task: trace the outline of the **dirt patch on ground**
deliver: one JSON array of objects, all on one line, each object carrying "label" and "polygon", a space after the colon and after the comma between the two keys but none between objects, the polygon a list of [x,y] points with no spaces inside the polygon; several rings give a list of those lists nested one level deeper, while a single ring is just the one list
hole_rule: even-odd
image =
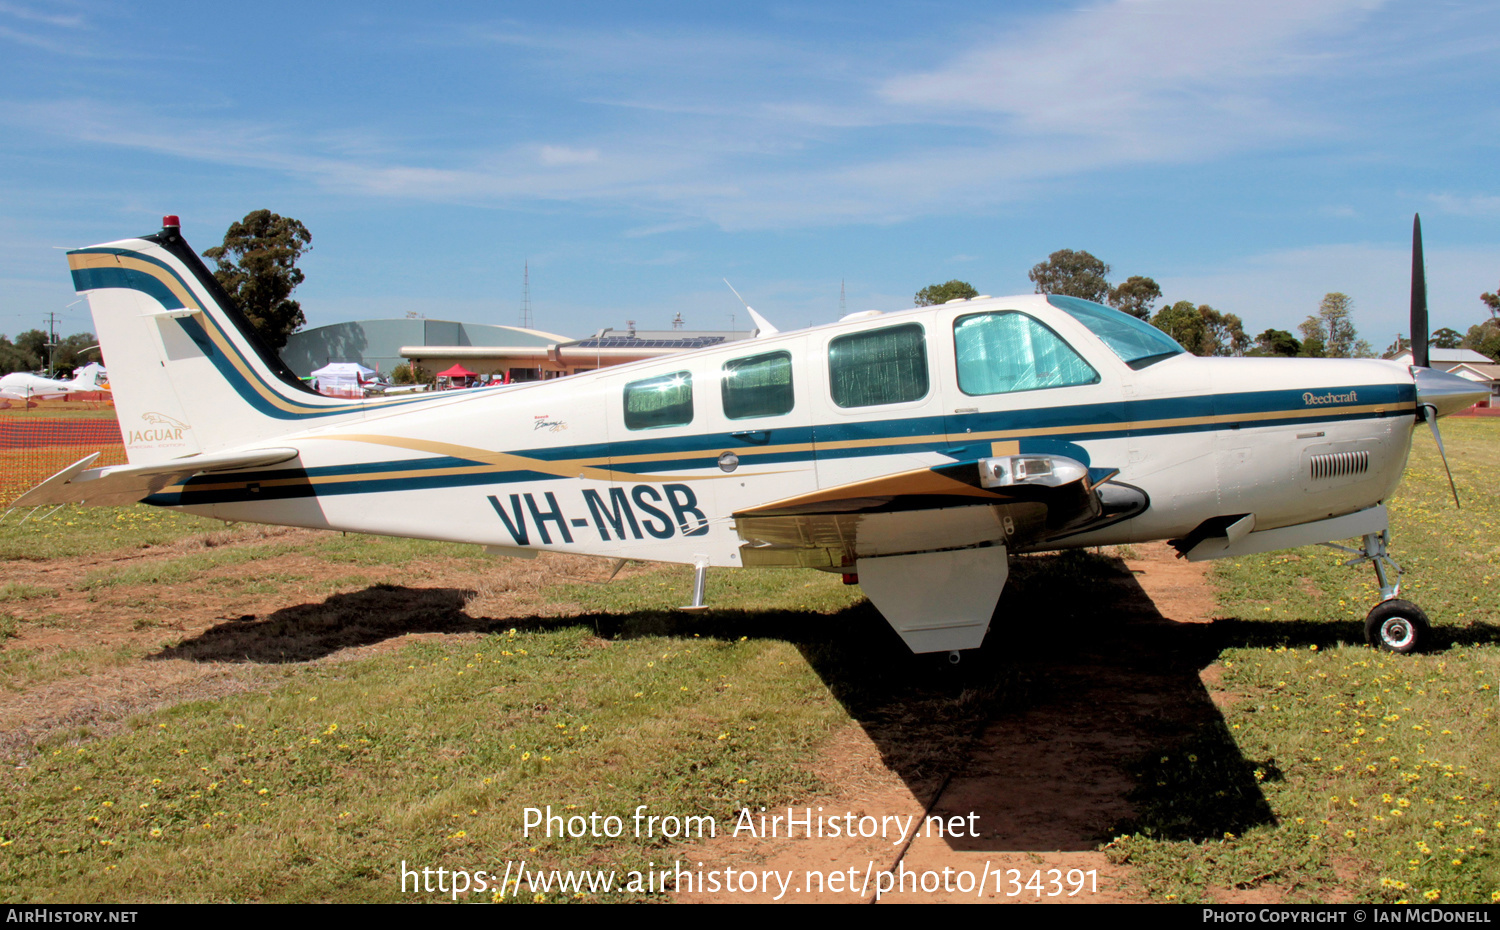
[{"label": "dirt patch on ground", "polygon": [[[677,896],[684,902],[770,900],[821,902],[872,901],[878,885],[892,889],[880,897],[887,902],[1097,903],[1146,901],[1127,867],[1111,864],[1104,849],[1111,827],[1132,817],[1130,763],[1150,748],[1182,736],[1215,716],[1216,666],[1205,666],[1199,633],[1213,617],[1216,605],[1203,565],[1178,560],[1166,546],[1137,547],[1109,581],[1113,597],[1072,629],[1061,617],[1051,637],[1078,637],[1061,648],[1039,649],[1026,668],[1038,684],[1038,695],[1022,710],[977,722],[979,733],[965,761],[938,783],[902,781],[882,760],[891,754],[855,725],[831,742],[815,769],[843,789],[838,796],[809,802],[814,815],[860,818],[871,831],[888,818],[913,825],[915,836],[770,839],[722,836],[683,855],[710,868],[740,867],[771,882],[778,875],[792,878],[754,894],[694,891]],[[1023,646],[1049,642],[1047,636],[1023,642]]]},{"label": "dirt patch on ground", "polygon": [[[985,649],[1014,650],[1036,691],[1017,709],[975,720],[973,743],[953,770],[904,780],[893,768],[901,735],[852,723],[828,742],[814,767],[840,794],[805,803],[791,813],[844,824],[841,837],[729,836],[673,854],[687,868],[750,870],[762,876],[753,895],[693,888],[678,895],[680,901],[871,901],[880,880],[895,886],[885,901],[1127,902],[1147,899],[1127,868],[1109,863],[1105,850],[1111,827],[1132,817],[1130,761],[1212,719],[1228,696],[1194,632],[1212,619],[1216,605],[1202,565],[1177,560],[1166,547],[1147,546],[1112,564],[1107,597],[1068,616],[1049,616],[1044,591],[1000,609],[1031,632],[1017,636],[1000,627]],[[598,560],[544,555],[534,560],[494,559],[478,569],[472,561],[435,558],[400,562],[323,561],[312,551],[326,533],[247,526],[148,549],[0,566],[0,585],[15,583],[49,591],[9,607],[27,620],[4,649],[13,668],[35,663],[0,690],[0,758],[18,761],[36,748],[116,733],[135,715],[178,703],[273,686],[292,663],[347,661],[427,636],[481,636],[518,618],[575,614],[579,605],[549,602],[542,591],[562,581],[603,581],[611,566]],[[157,566],[218,549],[265,546],[266,556],[229,562],[184,586],[161,582],[89,584],[111,570]],[[88,675],[68,671],[68,657],[75,654]],[[796,877],[785,887],[767,884],[773,874]]]},{"label": "dirt patch on ground", "polygon": [[[414,559],[396,565],[323,560],[308,549],[330,534],[312,530],[251,526],[212,532],[149,548],[81,557],[0,564],[0,586],[16,584],[41,593],[5,608],[23,619],[17,636],[4,641],[5,659],[17,671],[0,689],[0,759],[16,760],[44,745],[117,733],[132,716],[191,700],[207,699],[272,685],[288,662],[340,662],[399,646],[411,637],[434,633],[479,636],[507,618],[575,614],[579,605],[547,601],[542,589],[562,582],[603,580],[611,566],[601,560],[544,554],[532,560],[500,558],[485,561],[481,570],[470,560]],[[185,585],[168,582],[104,583],[124,571],[148,575],[183,558],[245,547],[264,547],[266,555],[222,565]],[[625,575],[645,570],[627,565]]]}]

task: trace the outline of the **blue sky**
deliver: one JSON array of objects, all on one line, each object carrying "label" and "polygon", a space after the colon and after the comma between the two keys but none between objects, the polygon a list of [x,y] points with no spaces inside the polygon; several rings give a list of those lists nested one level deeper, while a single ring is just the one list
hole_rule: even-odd
[{"label": "blue sky", "polygon": [[1249,332],[1296,326],[1329,290],[1351,294],[1360,333],[1379,349],[1405,330],[1411,214],[1422,212],[1434,325],[1464,330],[1487,315],[1477,296],[1500,286],[1500,5],[1489,2],[1342,0],[1097,0],[1088,3],[560,4],[124,4],[71,0],[0,0],[0,331],[14,336],[57,310],[64,333],[92,328],[58,250],[154,231],[164,213],[181,214],[185,237],[200,251],[218,243],[229,223],[260,207],[303,220],[315,239],[298,295],[311,324],[405,314],[515,324],[528,260],[536,327],[578,337],[605,326],[666,328],[678,312],[692,329],[746,328],[746,317],[723,277],[783,330],[837,319],[842,280],[849,310],[906,308],[922,286],[958,277],[993,295],[1030,292],[1027,270],[1057,248],[1086,249],[1112,265],[1112,281],[1142,273],[1160,281],[1169,300],[1188,299],[1241,315]]}]

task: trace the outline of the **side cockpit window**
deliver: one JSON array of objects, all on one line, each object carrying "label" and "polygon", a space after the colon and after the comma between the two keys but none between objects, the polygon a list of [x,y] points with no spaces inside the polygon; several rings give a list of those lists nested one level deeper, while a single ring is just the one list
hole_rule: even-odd
[{"label": "side cockpit window", "polygon": [[909,324],[836,337],[829,343],[829,382],[832,399],[839,407],[848,408],[901,403],[920,400],[928,394],[929,381],[924,332],[921,324]]},{"label": "side cockpit window", "polygon": [[1097,383],[1100,379],[1097,371],[1053,331],[1030,316],[1015,311],[1002,311],[961,316],[954,323],[954,335],[958,385],[967,395],[989,395]]},{"label": "side cockpit window", "polygon": [[624,416],[626,428],[633,430],[641,430],[686,425],[693,421],[693,404],[691,374],[685,370],[675,373],[628,383],[624,390]]},{"label": "side cockpit window", "polygon": [[1138,370],[1172,357],[1185,354],[1185,350],[1172,338],[1154,326],[1121,311],[1079,298],[1061,295],[1047,295],[1048,303],[1071,316],[1090,330],[1133,370]]},{"label": "side cockpit window", "polygon": [[751,357],[730,360],[724,364],[721,385],[724,414],[729,420],[783,415],[790,412],[794,405],[790,352],[780,351]]}]

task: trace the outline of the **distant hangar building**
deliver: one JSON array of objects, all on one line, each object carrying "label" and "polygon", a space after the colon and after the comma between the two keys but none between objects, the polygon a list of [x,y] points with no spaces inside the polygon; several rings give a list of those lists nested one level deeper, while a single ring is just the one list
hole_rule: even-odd
[{"label": "distant hangar building", "polygon": [[399,365],[414,363],[434,372],[458,362],[479,374],[509,374],[512,381],[541,380],[748,338],[749,332],[646,331],[606,329],[582,341],[533,329],[498,325],[419,319],[387,319],[332,324],[292,334],[281,353],[283,361],[301,378],[331,362],[356,362],[387,375]]}]

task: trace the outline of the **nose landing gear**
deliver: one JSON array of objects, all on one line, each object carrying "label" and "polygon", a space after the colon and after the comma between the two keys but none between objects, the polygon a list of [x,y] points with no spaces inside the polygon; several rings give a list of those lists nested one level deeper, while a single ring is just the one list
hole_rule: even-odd
[{"label": "nose landing gear", "polygon": [[1430,624],[1424,612],[1413,603],[1398,598],[1382,602],[1370,611],[1365,622],[1365,636],[1368,644],[1384,651],[1407,654],[1417,651],[1425,645],[1430,638]]},{"label": "nose landing gear", "polygon": [[1359,549],[1331,543],[1323,544],[1354,555],[1344,565],[1354,565],[1369,561],[1373,566],[1380,586],[1381,602],[1370,611],[1365,622],[1365,639],[1370,646],[1386,651],[1402,654],[1413,653],[1425,647],[1431,639],[1430,623],[1424,612],[1413,603],[1399,598],[1401,569],[1388,554],[1389,530],[1383,530],[1378,533],[1366,534]]}]

